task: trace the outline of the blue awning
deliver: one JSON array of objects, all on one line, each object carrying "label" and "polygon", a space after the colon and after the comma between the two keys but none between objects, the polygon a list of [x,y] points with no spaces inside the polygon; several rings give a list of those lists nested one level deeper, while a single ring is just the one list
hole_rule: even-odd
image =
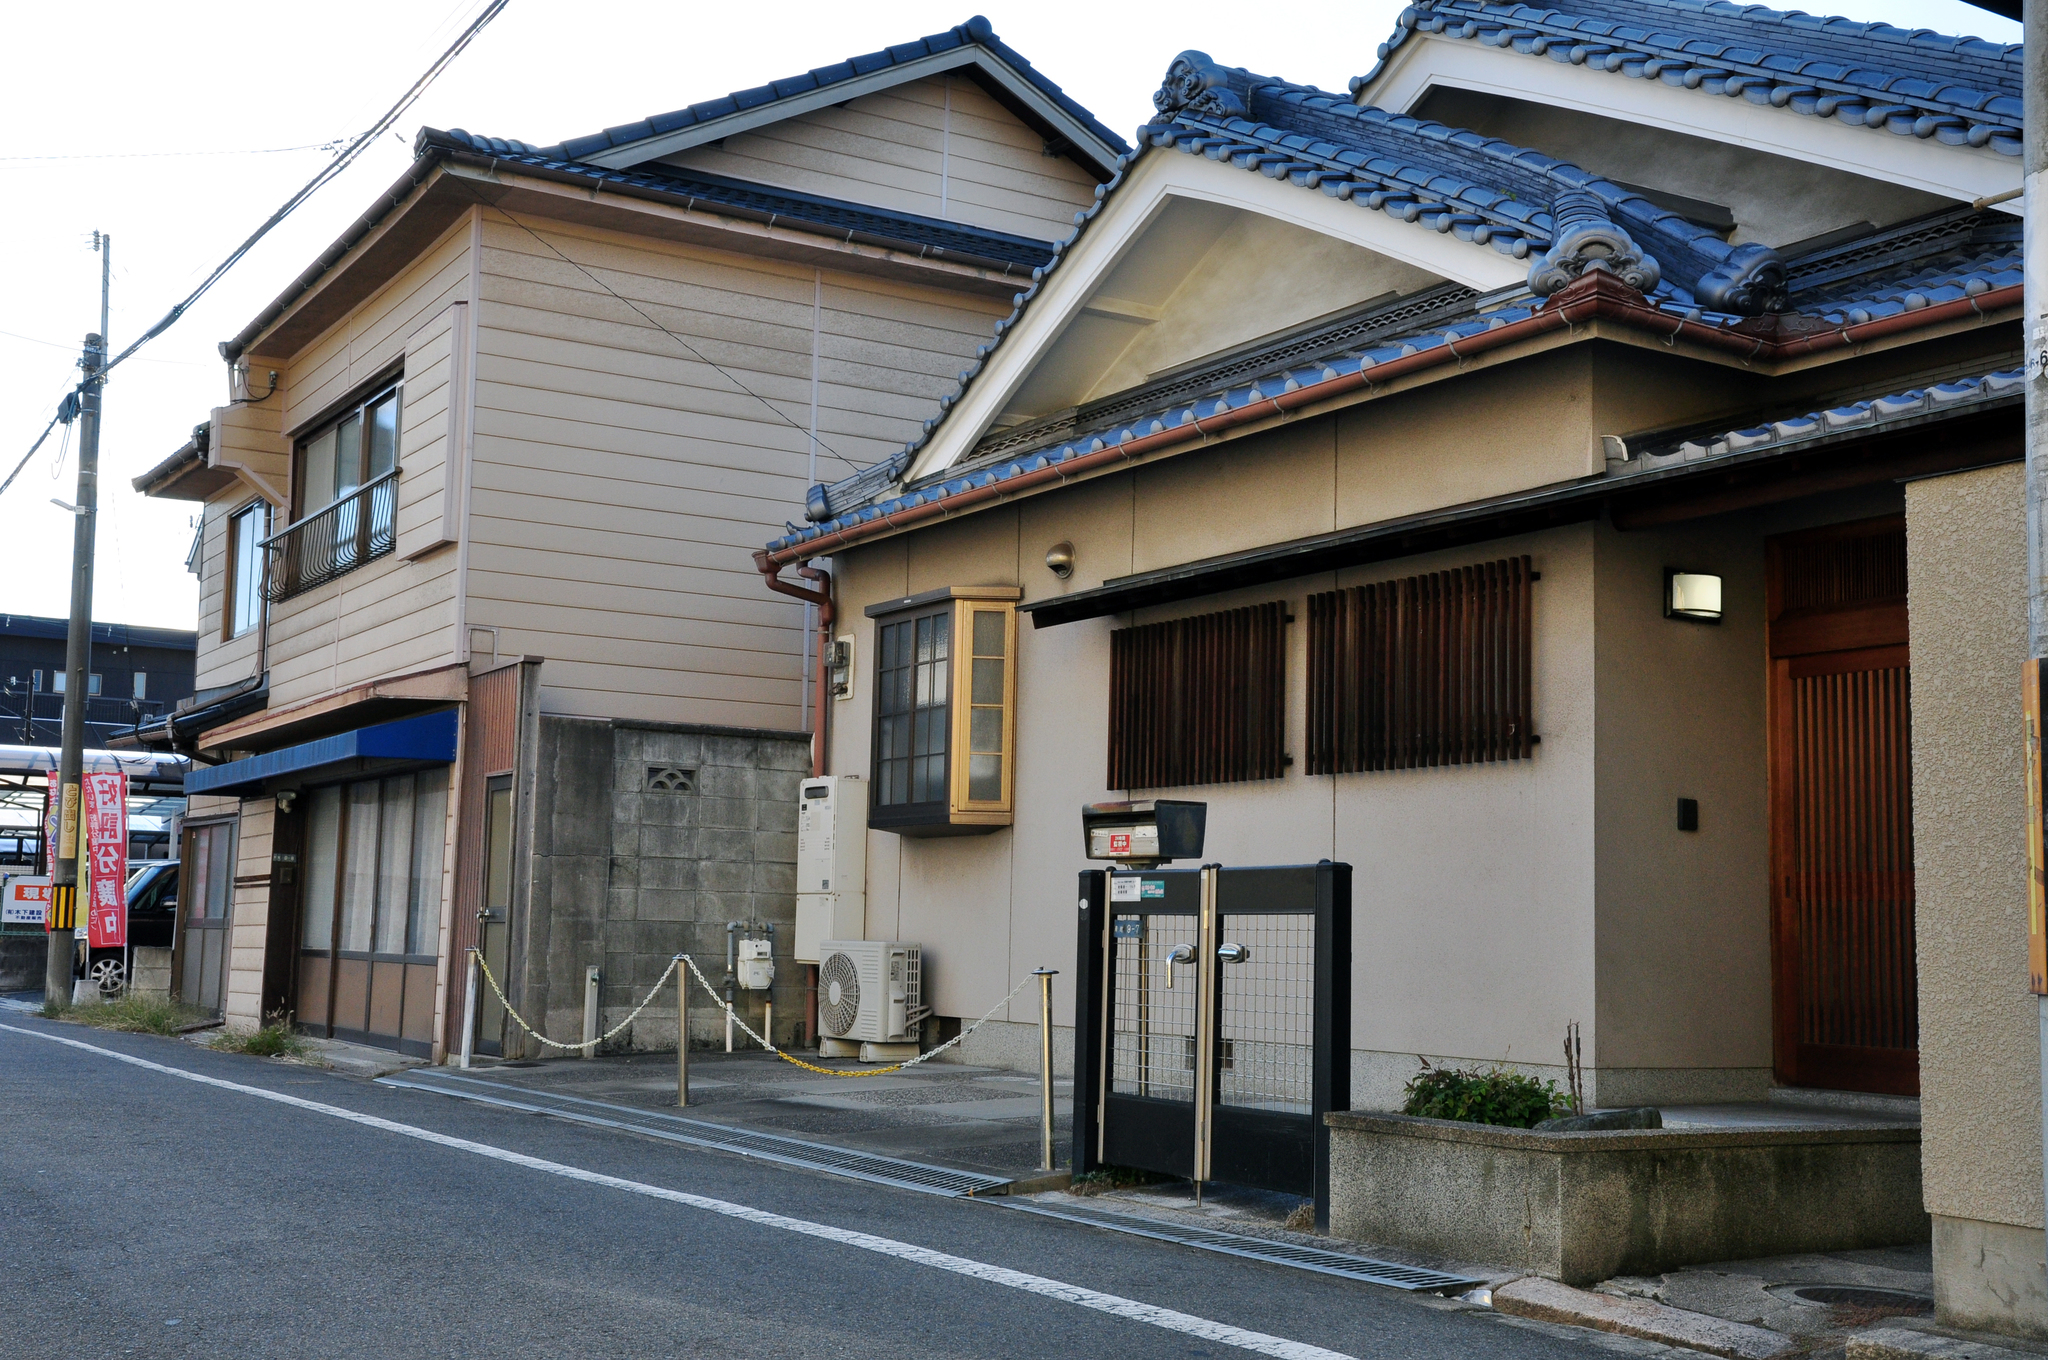
[{"label": "blue awning", "polygon": [[364,760],[398,760],[452,764],[457,751],[458,713],[451,708],[369,726],[217,766],[193,768],[185,777],[185,794],[245,794],[262,792],[266,782],[283,776],[316,777],[324,769]]}]

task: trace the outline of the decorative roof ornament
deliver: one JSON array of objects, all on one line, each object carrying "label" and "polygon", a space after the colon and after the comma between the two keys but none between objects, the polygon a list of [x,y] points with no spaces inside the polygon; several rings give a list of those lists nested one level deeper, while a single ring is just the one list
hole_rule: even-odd
[{"label": "decorative roof ornament", "polygon": [[1737,248],[1725,263],[1701,276],[1692,288],[1697,303],[1709,309],[1750,316],[1779,313],[1787,310],[1789,291],[1786,264],[1773,248],[1753,243]]},{"label": "decorative roof ornament", "polygon": [[1239,118],[1247,116],[1246,102],[1231,86],[1230,72],[1213,61],[1205,52],[1190,50],[1179,53],[1171,62],[1161,87],[1153,96],[1153,103],[1162,116],[1170,118],[1184,113],[1200,117]]},{"label": "decorative roof ornament", "polygon": [[1643,251],[1623,228],[1610,219],[1600,199],[1590,192],[1576,190],[1559,193],[1551,208],[1556,228],[1551,248],[1532,262],[1528,277],[1530,291],[1546,297],[1558,292],[1590,269],[1604,269],[1635,290],[1646,295],[1655,291],[1663,275],[1658,260]]}]

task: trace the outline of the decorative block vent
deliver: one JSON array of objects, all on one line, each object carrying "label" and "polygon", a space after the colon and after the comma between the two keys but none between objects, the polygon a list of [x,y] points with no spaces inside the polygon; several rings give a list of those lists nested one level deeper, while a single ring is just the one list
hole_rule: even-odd
[{"label": "decorative block vent", "polygon": [[697,773],[694,769],[671,765],[648,765],[646,772],[646,791],[685,793],[694,793]]}]

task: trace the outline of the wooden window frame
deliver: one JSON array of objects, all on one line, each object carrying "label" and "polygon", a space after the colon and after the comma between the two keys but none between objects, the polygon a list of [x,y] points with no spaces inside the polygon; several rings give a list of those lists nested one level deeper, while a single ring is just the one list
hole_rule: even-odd
[{"label": "wooden window frame", "polygon": [[[944,588],[866,608],[865,614],[875,621],[876,643],[870,649],[876,676],[871,713],[869,827],[910,836],[981,834],[1012,824],[1014,817],[1016,738],[1017,612],[1022,588],[1007,586]],[[948,738],[941,784],[945,796],[916,803],[885,803],[881,743],[885,688],[879,676],[884,657],[880,630],[916,617],[947,616],[950,629],[944,726]],[[1001,758],[1000,797],[973,798],[971,761],[974,754],[996,754]],[[973,752],[973,713],[976,708],[1001,710],[1001,752]],[[1003,657],[976,657],[975,614],[998,613],[1003,616]],[[1000,662],[1001,700],[996,704],[973,702],[976,660]]]},{"label": "wooden window frame", "polygon": [[221,637],[224,642],[244,635],[259,628],[267,602],[263,596],[260,566],[255,583],[250,583],[257,617],[245,627],[237,628],[237,594],[244,583],[237,568],[241,540],[244,529],[240,521],[260,506],[264,522],[255,543],[259,555],[270,532],[271,505],[265,498],[255,497],[239,505],[227,514],[223,580],[224,586]]},{"label": "wooden window frame", "polygon": [[1326,775],[1469,765],[1531,758],[1540,739],[1533,729],[1533,583],[1541,579],[1525,555],[1318,593],[1309,597],[1308,773]]},{"label": "wooden window frame", "polygon": [[1133,626],[1112,631],[1106,787],[1125,790],[1175,788],[1282,778],[1292,759],[1286,752],[1286,628],[1295,619],[1285,599]]}]

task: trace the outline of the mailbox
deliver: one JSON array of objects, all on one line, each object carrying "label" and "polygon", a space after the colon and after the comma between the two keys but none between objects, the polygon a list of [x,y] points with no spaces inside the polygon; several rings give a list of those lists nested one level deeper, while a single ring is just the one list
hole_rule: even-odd
[{"label": "mailbox", "polygon": [[1089,859],[1109,861],[1135,867],[1150,867],[1175,860],[1199,858],[1203,851],[1206,817],[1206,803],[1163,799],[1085,805],[1081,813],[1085,852]]}]

